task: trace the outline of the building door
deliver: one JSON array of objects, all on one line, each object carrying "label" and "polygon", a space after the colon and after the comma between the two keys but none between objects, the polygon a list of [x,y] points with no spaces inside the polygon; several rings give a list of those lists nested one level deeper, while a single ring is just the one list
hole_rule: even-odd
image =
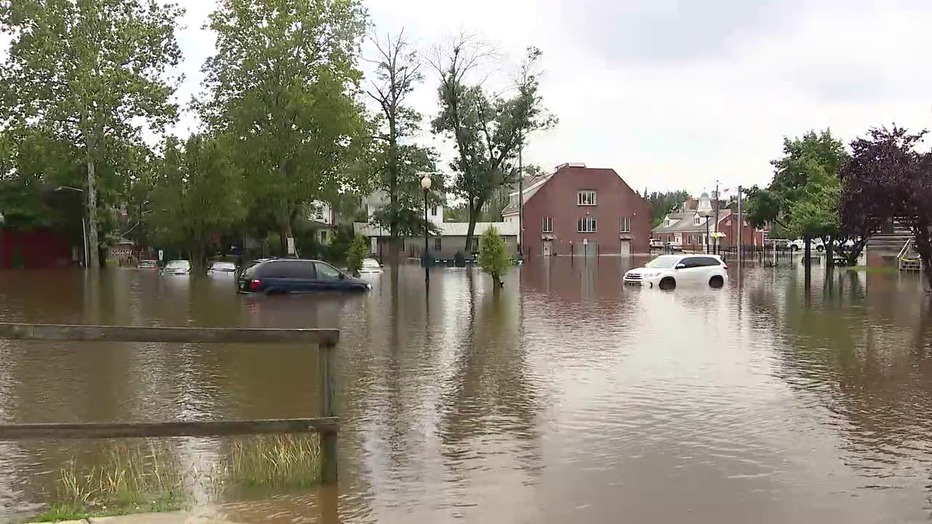
[{"label": "building door", "polygon": [[552,256],[552,241],[544,241],[543,244],[543,255],[544,257],[548,257]]},{"label": "building door", "polygon": [[630,241],[628,240],[621,240],[621,244],[620,253],[621,256],[630,256],[631,253],[630,248]]}]

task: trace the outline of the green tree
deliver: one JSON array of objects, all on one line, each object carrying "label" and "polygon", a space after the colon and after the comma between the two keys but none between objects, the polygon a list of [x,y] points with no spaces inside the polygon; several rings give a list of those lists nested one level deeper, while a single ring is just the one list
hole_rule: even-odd
[{"label": "green tree", "polygon": [[181,56],[174,32],[183,11],[173,4],[164,4],[155,0],[17,0],[0,3],[0,30],[13,36],[9,54],[0,66],[0,119],[9,119],[21,126],[38,125],[53,132],[56,138],[72,143],[81,150],[86,171],[85,191],[89,218],[90,267],[99,267],[98,221],[106,214],[98,212],[98,180],[101,164],[113,159],[112,150],[119,145],[139,138],[139,119],[146,120],[155,132],[161,132],[165,124],[176,119],[177,107],[169,101],[177,85],[165,79],[167,69],[178,64]]},{"label": "green tree", "polygon": [[[801,138],[784,138],[784,156],[771,162],[774,167],[774,177],[766,189],[755,187],[748,191],[747,206],[748,222],[756,226],[762,226],[770,222],[775,222],[795,233],[802,235],[806,241],[808,254],[810,240],[815,236],[824,237],[830,250],[832,245],[831,241],[839,235],[838,202],[840,195],[838,173],[848,160],[849,156],[840,140],[833,137],[829,129],[817,133],[811,130]],[[806,212],[804,216],[794,220],[794,211]],[[835,212],[835,218],[830,217],[833,208]],[[834,197],[834,203],[829,202]]]},{"label": "green tree", "polygon": [[681,204],[690,197],[690,192],[683,190],[660,192],[655,191],[649,194],[645,191],[644,198],[651,212],[651,228],[659,226],[662,222],[665,216],[671,212],[675,207]]},{"label": "green tree", "polygon": [[496,289],[503,287],[502,277],[512,264],[512,258],[508,253],[507,246],[505,240],[499,235],[497,230],[494,226],[490,226],[482,236],[480,240],[480,246],[478,264],[480,268],[491,276]]},{"label": "green tree", "polygon": [[352,243],[351,244],[346,257],[348,270],[351,271],[354,276],[359,276],[363,260],[369,256],[369,244],[365,236],[360,234],[356,234]]},{"label": "green tree", "polygon": [[473,238],[477,219],[496,189],[509,186],[517,180],[518,172],[513,164],[529,133],[556,125],[556,118],[544,111],[539,90],[539,80],[535,70],[542,52],[530,46],[514,88],[515,94],[508,98],[487,93],[481,84],[467,84],[467,77],[489,54],[469,36],[461,36],[448,46],[437,46],[431,64],[440,78],[438,93],[440,113],[432,123],[434,134],[452,136],[457,153],[451,167],[455,177],[450,188],[452,193],[466,201],[469,216],[465,247],[467,251]]},{"label": "green tree", "polygon": [[165,146],[165,151],[152,193],[152,219],[158,239],[163,243],[187,253],[194,272],[203,274],[207,268],[208,247],[244,215],[242,203],[240,182],[242,177],[232,160],[226,142],[201,135],[193,135],[182,144],[174,137],[167,139]]},{"label": "green tree", "polygon": [[270,213],[275,219],[283,251],[292,232],[292,222],[305,204],[313,200],[328,200],[342,190],[360,184],[348,174],[362,172],[350,169],[366,128],[356,95],[361,77],[357,64],[359,48],[366,28],[366,13],[359,0],[221,0],[208,25],[217,35],[217,53],[204,64],[206,100],[197,104],[202,117],[213,132],[236,138],[237,162],[245,172],[254,207],[262,208],[261,214]]},{"label": "green tree", "polygon": [[[410,106],[408,99],[414,89],[423,79],[417,54],[411,47],[402,31],[395,39],[388,35],[383,42],[377,37],[372,38],[377,54],[375,79],[368,94],[379,105],[380,113],[376,121],[377,126],[375,159],[376,187],[388,194],[388,204],[381,209],[374,218],[377,224],[389,230],[392,257],[398,255],[398,236],[409,234],[412,227],[416,227],[412,219],[421,215],[417,211],[424,205],[420,181],[424,174],[436,173],[434,150],[411,143],[411,138],[420,131],[422,116]],[[433,191],[434,195],[441,194],[442,184],[435,174],[432,181],[437,190]],[[423,219],[420,219],[420,228],[423,232]]]}]

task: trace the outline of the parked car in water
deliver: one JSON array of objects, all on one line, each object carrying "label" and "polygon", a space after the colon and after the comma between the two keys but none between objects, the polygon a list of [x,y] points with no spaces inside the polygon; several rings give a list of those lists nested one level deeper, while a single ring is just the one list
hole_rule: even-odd
[{"label": "parked car in water", "polygon": [[[793,251],[805,251],[805,239],[797,239],[789,243],[789,248]],[[810,240],[811,244],[811,249],[815,250],[818,252],[824,251],[824,244],[821,238],[814,238]]]},{"label": "parked car in water", "polygon": [[141,260],[137,265],[137,269],[146,270],[159,270],[157,261],[153,260]]},{"label": "parked car in water", "polygon": [[680,242],[674,241],[672,241],[666,244],[666,245],[669,250],[674,252],[683,250],[682,245]]},{"label": "parked car in water", "polygon": [[664,241],[660,239],[650,239],[650,246],[649,244],[650,249],[662,249],[666,246],[665,245]]},{"label": "parked car in water", "polygon": [[237,288],[240,293],[262,293],[267,294],[290,293],[309,293],[327,291],[365,291],[371,289],[371,285],[362,280],[348,275],[328,263],[316,260],[294,259],[277,259],[259,263],[245,270],[238,280]]},{"label": "parked car in water", "polygon": [[235,263],[231,262],[221,262],[215,262],[211,264],[208,270],[208,274],[232,274],[236,272],[236,267]]},{"label": "parked car in water", "polygon": [[168,263],[162,271],[163,274],[174,275],[185,275],[189,274],[191,270],[191,266],[189,261],[185,260],[173,260],[168,262]]},{"label": "parked car in water", "polygon": [[360,270],[360,274],[377,274],[384,273],[381,264],[376,260],[372,258],[367,258],[362,261],[362,266]]},{"label": "parked car in water", "polygon": [[727,280],[727,266],[719,255],[664,255],[654,259],[643,267],[630,270],[624,275],[623,282],[627,285],[654,287],[664,290],[672,290],[681,285],[706,285],[716,288],[721,288]]}]

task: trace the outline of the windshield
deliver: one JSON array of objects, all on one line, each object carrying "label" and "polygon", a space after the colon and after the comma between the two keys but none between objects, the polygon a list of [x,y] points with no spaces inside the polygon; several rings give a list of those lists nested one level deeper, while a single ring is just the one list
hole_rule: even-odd
[{"label": "windshield", "polygon": [[212,269],[217,270],[231,269],[235,269],[235,264],[228,262],[217,262],[212,265]]},{"label": "windshield", "polygon": [[189,265],[188,261],[182,260],[177,260],[173,261],[170,261],[167,265],[166,267],[171,269],[180,268],[187,268]]},{"label": "windshield", "polygon": [[362,265],[366,268],[378,268],[380,267],[379,262],[373,259],[364,259]]},{"label": "windshield", "polygon": [[653,260],[646,265],[647,268],[660,269],[665,269],[674,267],[675,263],[681,258],[677,256],[665,255],[666,256],[661,256]]}]

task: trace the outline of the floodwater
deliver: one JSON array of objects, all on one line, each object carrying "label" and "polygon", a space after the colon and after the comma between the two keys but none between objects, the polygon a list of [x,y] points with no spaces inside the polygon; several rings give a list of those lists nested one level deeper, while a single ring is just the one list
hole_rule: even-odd
[{"label": "floodwater", "polygon": [[[672,292],[623,287],[620,276],[638,260],[559,258],[534,261],[509,273],[504,291],[494,294],[489,278],[471,269],[433,269],[427,297],[421,268],[407,265],[370,278],[374,289],[366,295],[247,297],[234,294],[230,280],[162,277],[150,272],[111,269],[96,279],[77,271],[0,273],[0,322],[192,326],[334,327],[342,331],[338,352],[337,407],[343,423],[339,439],[340,481],[338,488],[206,501],[194,510],[239,522],[336,522],[337,496],[340,521],[353,523],[522,522],[859,523],[932,521],[932,309],[916,275],[865,274],[815,267],[807,290],[802,267],[730,269],[731,279],[723,290],[681,288]],[[315,353],[307,348],[205,345],[40,343],[0,341],[0,423],[193,420],[316,416]],[[0,442],[0,520],[21,520],[42,510],[64,462],[77,455],[93,458],[97,444],[78,441]],[[207,463],[223,446],[213,439],[173,439],[186,461]]]}]

